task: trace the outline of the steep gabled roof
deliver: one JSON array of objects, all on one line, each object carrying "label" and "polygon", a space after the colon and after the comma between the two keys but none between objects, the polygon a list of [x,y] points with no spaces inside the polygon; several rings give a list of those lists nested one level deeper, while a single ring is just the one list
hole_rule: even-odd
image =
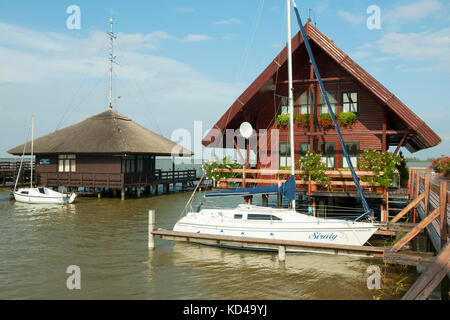
[{"label": "steep gabled roof", "polygon": [[[76,124],[56,131],[34,140],[34,154],[58,154],[62,153],[89,154],[139,154],[172,155],[172,152],[177,155],[182,154],[186,156],[191,156],[192,152],[134,122],[129,118],[112,109],[108,110],[88,118]],[[8,151],[8,153],[21,156],[24,146],[23,144]],[[31,154],[31,143],[28,142],[26,148],[26,154]]]},{"label": "steep gabled roof", "polygon": [[[319,47],[331,58],[383,103],[395,114],[399,117],[414,134],[410,135],[405,142],[407,149],[412,152],[435,146],[441,142],[440,137],[424,122],[393,94],[349,57],[349,56],[336,46],[333,41],[308,22],[305,25],[305,30],[309,41],[313,42]],[[287,61],[287,48],[285,47],[269,65],[246,90],[242,93],[208,133],[202,141],[203,145],[208,146],[219,146],[214,144],[215,133],[213,129],[221,131],[225,130],[230,123],[247,105],[252,98],[259,93],[264,86],[271,81],[275,74]],[[304,43],[300,32],[292,38],[292,51],[295,52]]]}]

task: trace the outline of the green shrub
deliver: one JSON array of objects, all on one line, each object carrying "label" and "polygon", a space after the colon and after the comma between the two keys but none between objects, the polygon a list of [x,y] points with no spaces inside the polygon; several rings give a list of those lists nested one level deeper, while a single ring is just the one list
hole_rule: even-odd
[{"label": "green shrub", "polygon": [[375,172],[375,176],[368,176],[362,177],[362,180],[370,183],[374,185],[378,183],[384,187],[390,187],[394,179],[398,174],[397,165],[399,165],[401,160],[399,156],[394,156],[392,152],[387,152],[383,153],[378,151],[372,150],[364,150],[361,156],[360,163],[361,170],[370,171]]},{"label": "green shrub", "polygon": [[275,122],[276,122],[276,124],[286,127],[289,126],[290,119],[290,115],[288,114],[282,114],[278,115]]},{"label": "green shrub", "polygon": [[356,114],[352,112],[341,112],[337,117],[337,119],[341,125],[352,127],[355,122],[356,122],[358,118]]}]

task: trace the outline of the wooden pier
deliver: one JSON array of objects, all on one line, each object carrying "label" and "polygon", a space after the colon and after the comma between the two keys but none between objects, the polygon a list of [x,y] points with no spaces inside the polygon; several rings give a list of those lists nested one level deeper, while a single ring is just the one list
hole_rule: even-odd
[{"label": "wooden pier", "polygon": [[[0,187],[10,186],[14,186],[16,180],[19,174],[20,161],[0,161]],[[30,183],[31,171],[31,167],[30,160],[22,162],[22,167],[18,181],[18,185],[22,186]],[[35,179],[35,172],[34,177]]]},{"label": "wooden pier", "polygon": [[[286,258],[286,253],[299,251],[317,253],[359,256],[364,257],[382,258],[385,263],[427,267],[426,269],[402,299],[427,299],[432,291],[441,283],[441,299],[448,299],[450,268],[450,245],[448,245],[449,234],[448,229],[450,213],[450,200],[447,180],[434,176],[429,170],[413,168],[410,173],[410,180],[407,194],[410,202],[386,224],[380,227],[377,233],[381,235],[394,235],[399,232],[407,233],[391,247],[355,246],[317,243],[241,237],[237,236],[213,235],[194,233],[179,232],[161,229],[154,230],[154,211],[149,212],[149,240],[154,247],[154,236],[169,240],[206,244],[217,246],[250,249],[257,247],[278,252],[278,259],[283,262]],[[420,234],[427,235],[434,249],[427,252],[417,252],[416,237]],[[410,248],[406,245],[412,241]]]},{"label": "wooden pier", "polygon": [[[384,252],[383,259],[387,263],[410,265],[420,265],[427,264],[427,268],[402,299],[427,299],[432,291],[441,283],[441,298],[448,300],[449,294],[450,259],[449,232],[448,228],[449,224],[450,208],[449,185],[447,179],[439,177],[429,170],[424,168],[411,168],[408,189],[409,204],[390,220],[386,230],[392,230],[401,225],[401,221],[408,221],[411,230],[390,248]],[[418,253],[416,239],[419,234],[425,234],[428,240],[437,256],[432,252]],[[412,250],[403,250],[409,242],[412,242]]]},{"label": "wooden pier", "polygon": [[263,248],[270,251],[278,251],[280,259],[282,262],[285,258],[285,254],[291,252],[304,252],[330,254],[358,256],[363,257],[377,257],[381,258],[385,249],[384,247],[325,244],[307,242],[280,240],[275,239],[271,240],[259,238],[219,235],[213,235],[196,233],[180,232],[161,229],[150,232],[154,236],[158,236],[162,239],[195,243],[207,244],[217,246],[247,249],[253,249],[256,244],[258,248]]},{"label": "wooden pier", "polygon": [[[134,193],[139,197],[143,193],[149,195],[157,195],[161,187],[163,193],[169,193],[171,185],[173,191],[176,190],[176,185],[180,184],[183,191],[194,187],[194,182],[198,180],[197,174],[195,169],[187,170],[173,170],[163,171],[159,169],[152,170],[154,171],[143,173],[100,173],[66,172],[41,172],[37,173],[33,169],[33,179],[39,185],[54,188],[61,186],[68,188],[69,190],[81,188],[86,189],[79,194],[100,196],[108,190],[112,190],[113,195],[120,193],[121,198],[124,199],[127,194]],[[0,164],[0,186],[7,187],[13,187],[19,173],[20,161],[2,161]],[[28,185],[30,183],[31,169],[30,161],[28,160],[22,164],[18,181],[18,186]]]}]

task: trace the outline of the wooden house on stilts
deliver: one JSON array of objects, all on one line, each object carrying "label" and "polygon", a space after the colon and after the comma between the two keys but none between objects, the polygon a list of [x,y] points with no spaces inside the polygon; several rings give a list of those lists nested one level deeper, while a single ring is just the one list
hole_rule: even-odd
[{"label": "wooden house on stilts", "polygon": [[[253,137],[257,143],[246,141],[245,148],[255,153],[257,158],[256,169],[248,170],[253,176],[244,181],[261,185],[277,183],[277,169],[289,166],[291,155],[298,161],[306,152],[320,153],[322,160],[327,166],[331,177],[344,177],[347,165],[341,149],[337,133],[331,121],[321,121],[329,118],[328,109],[300,32],[292,38],[293,81],[294,105],[294,127],[295,155],[290,154],[288,124],[276,123],[280,116],[288,113],[288,93],[287,48],[285,47],[224,113],[211,130],[207,133],[202,142],[204,146],[216,148],[238,148],[239,128],[244,121],[249,122],[256,131]],[[375,150],[385,152],[391,147],[395,147],[395,154],[402,147],[414,152],[435,146],[441,142],[440,138],[432,129],[393,94],[337,47],[334,41],[321,32],[308,20],[304,27],[334,113],[353,112],[357,118],[352,125],[340,125],[340,129],[354,167],[359,168],[359,156],[365,150]],[[316,194],[331,196],[357,196],[351,181],[340,184],[337,182],[329,184],[329,190],[319,190]],[[304,186],[298,185],[298,189],[305,190]],[[236,134],[227,134],[228,130]]]},{"label": "wooden house on stilts", "polygon": [[[84,188],[101,190],[108,189],[121,192],[121,198],[125,197],[125,190],[134,188],[139,196],[142,186],[146,192],[157,192],[157,186],[161,184],[168,188],[169,184],[179,183],[186,184],[193,181],[196,177],[195,170],[171,171],[164,172],[155,168],[155,157],[160,156],[191,156],[192,152],[161,136],[145,128],[111,108],[71,126],[61,129],[39,138],[34,141],[34,153],[36,157],[36,163],[35,167],[37,184],[50,187]],[[21,155],[24,149],[24,145],[20,145],[8,151],[12,155]],[[31,154],[31,144],[27,143],[25,154]]]}]

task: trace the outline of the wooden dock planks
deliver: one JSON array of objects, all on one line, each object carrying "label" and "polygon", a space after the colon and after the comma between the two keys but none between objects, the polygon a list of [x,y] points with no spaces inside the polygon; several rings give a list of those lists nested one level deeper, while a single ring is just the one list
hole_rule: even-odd
[{"label": "wooden dock planks", "polygon": [[234,243],[235,244],[240,243],[244,246],[245,245],[258,244],[273,250],[278,250],[280,246],[285,247],[289,253],[289,249],[303,249],[303,251],[324,253],[354,255],[371,257],[382,257],[386,248],[381,247],[344,245],[317,243],[296,241],[280,240],[275,239],[271,240],[260,238],[241,237],[237,236],[215,235],[196,233],[180,232],[162,229],[159,229],[151,233],[155,236],[159,236],[164,239],[191,242],[199,242],[217,245]]},{"label": "wooden dock planks", "polygon": [[432,262],[408,291],[402,298],[402,300],[424,300],[428,298],[430,294],[439,284],[450,271],[450,246],[448,243],[440,252],[439,254]]}]

